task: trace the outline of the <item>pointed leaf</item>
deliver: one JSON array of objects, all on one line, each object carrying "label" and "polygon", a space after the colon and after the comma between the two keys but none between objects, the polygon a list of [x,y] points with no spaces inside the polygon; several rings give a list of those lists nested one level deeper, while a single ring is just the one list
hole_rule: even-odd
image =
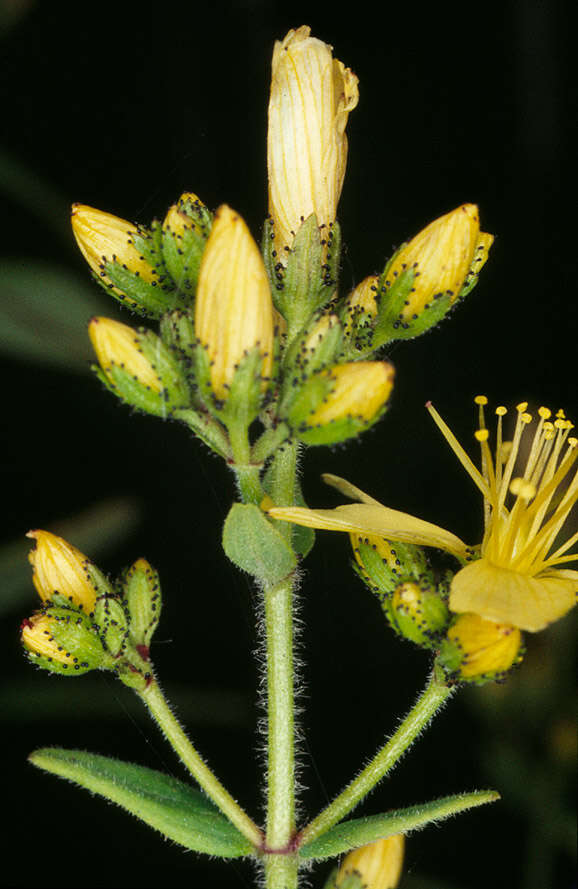
[{"label": "pointed leaf", "polygon": [[28,759],[36,766],[73,782],[117,804],[170,839],[191,850],[225,858],[233,858],[251,854],[253,846],[204,795],[186,784],[160,772],[141,766],[82,751],[53,748],[43,748],[32,753]]},{"label": "pointed leaf", "polygon": [[344,822],[333,827],[321,836],[304,845],[299,852],[301,859],[322,859],[332,857],[398,833],[404,833],[421,828],[432,822],[439,821],[465,810],[499,799],[500,795],[494,791],[476,791],[471,793],[457,794],[404,809]]}]

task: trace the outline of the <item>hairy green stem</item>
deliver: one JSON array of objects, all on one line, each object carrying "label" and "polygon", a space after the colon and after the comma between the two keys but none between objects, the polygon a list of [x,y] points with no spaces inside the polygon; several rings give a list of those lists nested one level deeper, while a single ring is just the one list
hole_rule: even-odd
[{"label": "hairy green stem", "polygon": [[364,769],[345,789],[341,794],[299,833],[299,845],[302,846],[320,836],[333,826],[341,821],[354,807],[358,805],[380,780],[388,773],[423,730],[427,727],[433,717],[453,693],[455,688],[446,687],[442,677],[434,670],[427,685],[415,704],[393,735]]},{"label": "hairy green stem", "polygon": [[[270,850],[286,850],[282,853],[265,856],[265,877],[267,889],[297,889],[298,858],[290,850],[295,831],[295,782],[294,661],[293,604],[295,579],[292,575],[274,587],[264,590],[267,680],[268,744],[266,848]],[[297,444],[286,444],[275,456],[271,471],[271,493],[275,503],[294,503],[297,465]],[[290,525],[279,523],[279,530],[290,544],[292,531]]]},{"label": "hairy green stem", "polygon": [[245,837],[258,849],[262,844],[263,840],[261,831],[222,785],[195,749],[172,712],[157,682],[153,680],[145,690],[138,693],[164,735],[188,770],[206,794]]}]

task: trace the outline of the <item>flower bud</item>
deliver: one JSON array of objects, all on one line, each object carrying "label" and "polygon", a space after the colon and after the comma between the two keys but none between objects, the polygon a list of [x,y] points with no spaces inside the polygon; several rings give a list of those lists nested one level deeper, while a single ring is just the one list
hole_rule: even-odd
[{"label": "flower bud", "polygon": [[49,607],[43,612],[39,612],[23,622],[21,632],[21,640],[30,660],[43,669],[64,675],[80,675],[94,669],[111,669],[113,665],[112,659],[104,651],[96,629],[88,617],[81,612],[69,608],[57,607]]},{"label": "flower bud", "polygon": [[375,423],[384,412],[393,387],[394,369],[390,362],[357,362],[338,365],[313,375],[304,385],[294,400],[288,412],[288,421],[300,439],[310,445],[337,443],[357,435]]},{"label": "flower bud", "polygon": [[394,255],[381,277],[379,315],[374,343],[375,348],[393,339],[412,338],[435,326],[447,313],[460,296],[473,288],[478,273],[486,259],[494,236],[480,232],[478,210],[474,204],[465,204],[432,222]]},{"label": "flower bud", "polygon": [[377,295],[379,284],[379,276],[373,275],[364,279],[348,296],[341,313],[345,335],[348,341],[348,353],[352,355],[361,352],[366,352],[371,349],[373,337],[373,326],[378,313],[377,302]]},{"label": "flower bud", "polygon": [[377,536],[351,533],[350,538],[354,553],[358,573],[371,590],[377,594],[382,601],[390,596],[399,584],[405,581],[419,580],[427,570],[427,560],[424,552],[419,546],[399,541],[394,542]]},{"label": "flower bud", "polygon": [[310,35],[310,27],[303,26],[295,30],[290,30],[283,40],[276,42],[273,54],[271,88],[268,117],[269,212],[272,217],[275,249],[282,263],[302,222],[315,213],[319,227],[329,226],[335,219],[345,171],[347,155],[347,142],[345,131],[349,113],[356,107],[358,100],[357,77],[339,61],[332,57],[331,47]]},{"label": "flower bud", "polygon": [[334,878],[333,886],[337,889],[394,889],[398,886],[402,871],[405,842],[404,834],[396,834],[389,837],[361,847],[351,852],[346,856]]},{"label": "flower bud", "polygon": [[35,546],[28,556],[33,569],[33,582],[41,599],[46,603],[70,604],[90,615],[94,610],[97,596],[111,592],[111,586],[95,565],[81,552],[65,540],[50,532],[41,530],[28,531],[27,536],[35,540]]},{"label": "flower bud", "polygon": [[159,621],[162,601],[160,583],[157,572],[145,559],[140,558],[127,571],[123,581],[123,595],[129,615],[129,622],[130,638],[143,657],[147,657],[151,640]]},{"label": "flower bud", "polygon": [[401,583],[396,588],[389,604],[389,616],[392,627],[399,635],[426,649],[432,649],[436,647],[449,622],[450,616],[445,600],[433,583],[428,583],[425,576],[420,583],[412,582]]},{"label": "flower bud", "polygon": [[195,310],[195,330],[201,345],[206,353],[210,388],[217,399],[226,402],[240,364],[254,350],[257,356],[256,371],[249,374],[247,399],[252,400],[255,387],[259,393],[266,388],[273,364],[274,336],[273,307],[267,276],[259,250],[242,218],[228,206],[223,205],[217,211],[201,264]]},{"label": "flower bud", "polygon": [[96,317],[90,321],[89,333],[100,367],[97,372],[102,382],[121,399],[136,408],[164,418],[179,408],[187,407],[191,401],[188,387],[183,371],[169,350],[154,332],[141,329],[137,330],[108,318]]},{"label": "flower bud", "polygon": [[210,231],[212,222],[212,215],[194,193],[183,193],[176,204],[170,207],[162,225],[162,248],[165,264],[177,288],[186,295],[191,304],[196,292],[201,260]]},{"label": "flower bud", "polygon": [[482,618],[477,614],[466,612],[457,616],[452,624],[441,647],[438,659],[450,681],[461,681],[482,684],[489,681],[502,679],[509,670],[521,661],[524,653],[521,633],[519,629],[510,625],[496,623]]},{"label": "flower bud", "polygon": [[157,318],[176,303],[171,293],[174,289],[172,283],[168,281],[165,265],[152,233],[116,216],[76,202],[72,208],[72,229],[78,245],[98,281],[112,293],[121,303],[143,315]]}]

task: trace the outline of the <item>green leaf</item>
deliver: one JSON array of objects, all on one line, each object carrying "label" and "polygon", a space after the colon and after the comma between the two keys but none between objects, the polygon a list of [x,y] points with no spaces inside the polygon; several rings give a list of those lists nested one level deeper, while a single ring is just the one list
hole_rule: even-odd
[{"label": "green leaf", "polygon": [[226,519],[223,531],[223,547],[228,558],[240,568],[259,580],[267,587],[273,586],[285,578],[295,569],[297,561],[295,555],[281,534],[271,523],[256,505],[235,503],[232,507]]},{"label": "green leaf", "polygon": [[33,752],[28,759],[35,766],[69,780],[117,804],[170,839],[191,850],[224,858],[234,858],[251,854],[253,846],[204,795],[181,781],[157,771],[141,766],[82,751],[57,748],[44,748]]},{"label": "green leaf", "polygon": [[475,792],[453,795],[404,809],[341,823],[333,827],[321,836],[304,845],[299,852],[301,858],[309,860],[329,858],[398,833],[404,833],[421,828],[430,823],[442,820],[471,808],[498,800],[501,796],[495,791],[473,791]]}]

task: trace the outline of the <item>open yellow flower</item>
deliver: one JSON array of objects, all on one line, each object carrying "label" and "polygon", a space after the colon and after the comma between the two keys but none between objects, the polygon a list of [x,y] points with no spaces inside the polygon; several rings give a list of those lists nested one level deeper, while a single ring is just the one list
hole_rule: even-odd
[{"label": "open yellow flower", "polygon": [[538,419],[530,440],[526,434],[533,425],[533,416],[527,412],[527,402],[517,405],[517,419],[512,441],[504,441],[502,421],[507,409],[498,406],[495,452],[490,451],[484,414],[485,396],[478,396],[479,427],[475,435],[481,446],[481,470],[477,468],[434,408],[428,405],[431,415],[484,498],[485,531],[480,548],[470,548],[450,532],[410,515],[385,507],[349,483],[330,475],[324,478],[346,495],[362,502],[327,510],[309,510],[301,508],[273,508],[269,512],[272,517],[312,527],[362,533],[444,549],[466,563],[452,581],[449,604],[452,611],[473,613],[486,620],[534,632],[559,619],[574,606],[578,587],[578,571],[563,566],[578,559],[578,554],[569,551],[578,538],[577,531],[564,540],[558,539],[578,497],[578,472],[570,473],[578,456],[578,439],[569,436],[572,425],[560,410],[552,421],[552,412],[544,406],[538,409]]},{"label": "open yellow flower", "polygon": [[296,233],[302,222],[315,212],[319,226],[329,226],[335,219],[346,167],[347,141],[345,130],[349,114],[358,104],[357,77],[338,60],[333,58],[330,46],[311,36],[309,27],[303,26],[289,32],[282,41],[277,41],[273,53],[268,135],[269,209],[274,225],[275,247],[283,261],[285,249],[290,248]]}]

